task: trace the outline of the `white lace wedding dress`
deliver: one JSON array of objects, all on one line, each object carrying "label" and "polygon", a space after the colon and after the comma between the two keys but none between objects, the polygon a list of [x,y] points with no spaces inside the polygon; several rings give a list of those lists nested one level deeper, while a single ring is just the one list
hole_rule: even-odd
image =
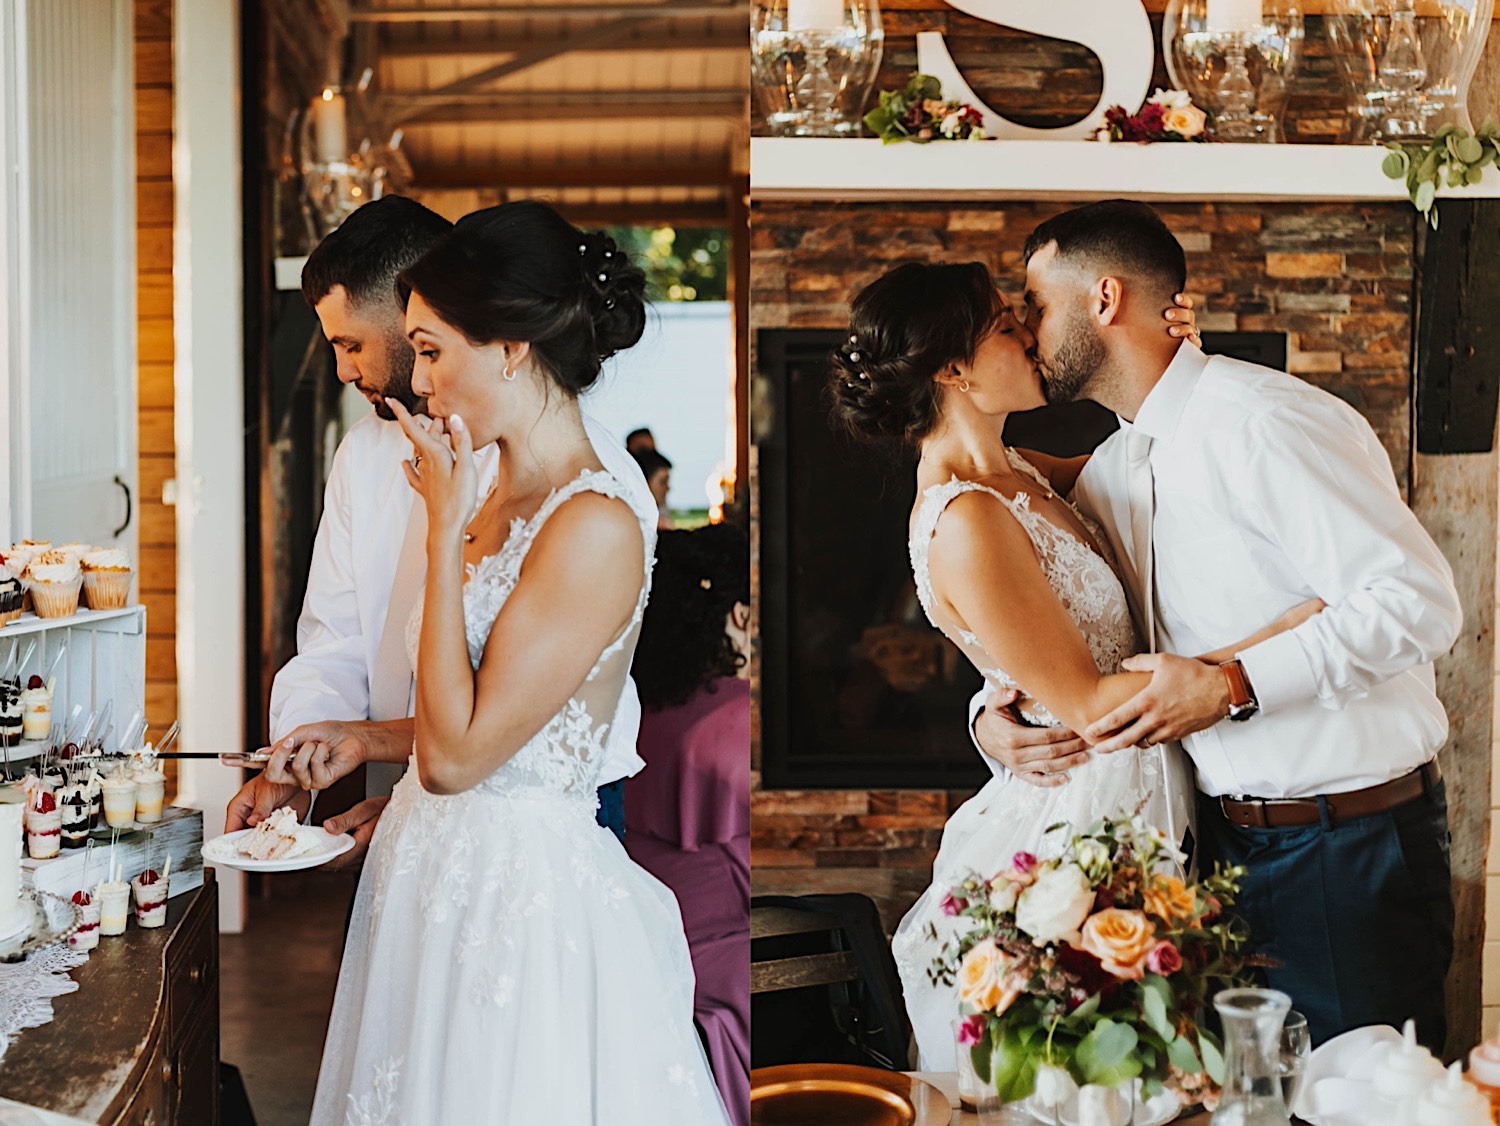
[{"label": "white lace wedding dress", "polygon": [[[551,1126],[727,1126],[727,1119],[692,1021],[694,978],[677,903],[668,889],[630,860],[616,836],[595,822],[597,778],[608,726],[627,673],[646,600],[648,577],[629,626],[601,655],[583,687],[537,735],[482,783],[461,795],[441,796],[425,792],[413,767],[398,784],[375,833],[355,903],[311,1119],[317,1126],[428,1126],[547,1123]],[[631,502],[630,494],[608,473],[586,472],[551,494],[530,521],[516,520],[502,549],[471,570],[463,598],[468,649],[476,669],[488,636],[542,524],[567,500],[587,490]],[[647,543],[648,574],[657,513],[633,505]],[[414,661],[420,618],[420,601],[407,634]]]},{"label": "white lace wedding dress", "polygon": [[[1158,748],[1097,756],[1086,766],[1072,770],[1069,784],[1048,790],[1000,777],[992,780],[953,814],[945,827],[930,886],[899,924],[892,943],[908,1012],[917,1039],[921,1070],[952,1071],[957,1067],[952,1024],[959,1014],[955,988],[933,984],[927,970],[955,924],[939,910],[944,894],[973,873],[987,878],[1006,868],[1016,851],[1055,855],[1069,835],[1065,830],[1047,836],[1046,828],[1060,822],[1083,828],[1101,816],[1133,813],[1144,802],[1143,813],[1151,823],[1177,835],[1188,825],[1186,799],[1191,787],[1176,749]],[[951,500],[966,492],[985,492],[1001,500],[1031,539],[1047,579],[1085,639],[1101,672],[1118,672],[1121,661],[1139,649],[1124,592],[1109,560],[1073,533],[1032,510],[1030,496],[1023,491],[1008,499],[986,485],[955,480],[926,489],[910,534],[910,554],[919,599],[930,620],[956,643],[993,688],[1019,688],[1018,680],[991,660],[975,635],[936,614],[927,554],[939,520]],[[1018,454],[1009,450],[1012,467],[1047,488],[1038,471]],[[1035,702],[1025,711],[1029,721],[1049,727],[1060,723]],[[1107,542],[1083,516],[1078,516],[1098,545]]]}]

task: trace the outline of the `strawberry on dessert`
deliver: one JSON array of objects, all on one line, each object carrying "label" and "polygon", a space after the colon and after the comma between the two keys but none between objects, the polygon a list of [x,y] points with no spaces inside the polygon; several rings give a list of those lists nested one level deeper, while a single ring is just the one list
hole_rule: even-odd
[{"label": "strawberry on dessert", "polygon": [[76,931],[69,938],[69,945],[74,948],[86,951],[96,948],[99,940],[100,920],[100,906],[87,891],[80,889],[71,896],[71,902],[82,908],[82,919]]},{"label": "strawberry on dessert", "polygon": [[49,859],[57,856],[60,850],[62,827],[62,817],[55,796],[44,788],[38,787],[32,793],[25,810],[24,819],[28,851],[32,859]]}]

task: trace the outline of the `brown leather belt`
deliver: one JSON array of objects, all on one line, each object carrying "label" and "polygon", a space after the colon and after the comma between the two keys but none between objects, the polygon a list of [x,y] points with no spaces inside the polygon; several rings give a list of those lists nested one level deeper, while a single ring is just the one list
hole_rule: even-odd
[{"label": "brown leather belt", "polygon": [[[1435,759],[1408,774],[1382,784],[1348,792],[1323,795],[1330,821],[1338,822],[1385,813],[1415,800],[1436,786],[1442,779]],[[1219,804],[1226,819],[1239,827],[1274,828],[1305,826],[1320,823],[1319,798],[1271,799],[1220,797]]]}]

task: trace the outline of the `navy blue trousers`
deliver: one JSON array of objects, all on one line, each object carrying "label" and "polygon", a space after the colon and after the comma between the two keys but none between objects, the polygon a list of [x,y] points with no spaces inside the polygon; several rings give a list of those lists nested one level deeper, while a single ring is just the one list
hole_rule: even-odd
[{"label": "navy blue trousers", "polygon": [[1272,958],[1279,965],[1259,971],[1267,985],[1291,995],[1293,1008],[1306,1014],[1314,1046],[1350,1029],[1371,1024],[1401,1025],[1414,1018],[1418,1039],[1441,1056],[1446,1030],[1443,986],[1453,951],[1454,909],[1449,866],[1445,787],[1441,782],[1423,796],[1388,813],[1331,823],[1324,808],[1322,823],[1290,828],[1244,828],[1227,821],[1217,800],[1199,794],[1197,836],[1199,871],[1210,872],[1215,861],[1246,866],[1250,872],[1234,911],[1249,925],[1252,951]]},{"label": "navy blue trousers", "polygon": [[623,843],[625,836],[623,789],[623,780],[618,780],[598,788],[599,807],[595,817],[600,826],[610,829]]}]

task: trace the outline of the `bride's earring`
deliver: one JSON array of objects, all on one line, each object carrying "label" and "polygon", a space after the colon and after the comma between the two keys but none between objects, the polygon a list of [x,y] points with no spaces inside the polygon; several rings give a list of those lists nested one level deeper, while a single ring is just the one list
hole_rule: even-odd
[{"label": "bride's earring", "polygon": [[970,390],[970,383],[966,380],[961,380],[959,386],[960,391],[967,394]]},{"label": "bride's earring", "polygon": [[516,374],[514,369],[512,366],[508,366],[504,370],[503,377],[506,381],[514,381]]}]

